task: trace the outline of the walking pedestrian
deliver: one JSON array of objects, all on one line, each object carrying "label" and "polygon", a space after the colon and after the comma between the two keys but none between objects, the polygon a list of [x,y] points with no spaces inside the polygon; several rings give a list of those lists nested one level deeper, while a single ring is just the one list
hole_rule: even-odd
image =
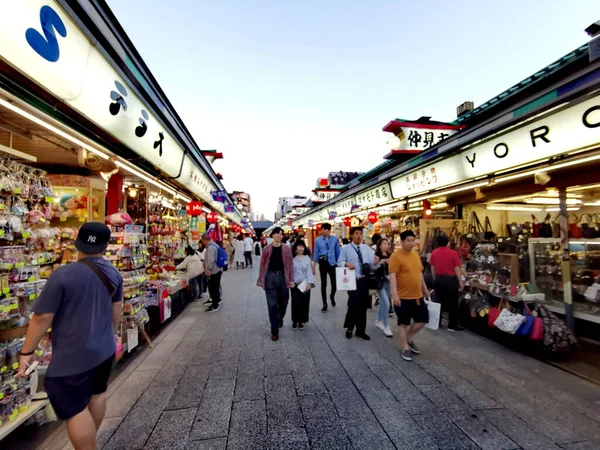
[{"label": "walking pedestrian", "polygon": [[[447,328],[448,332],[463,331],[465,329],[458,324],[458,309],[459,291],[464,290],[464,282],[462,279],[462,266],[457,252],[447,247],[449,241],[447,235],[441,235],[436,238],[438,247],[433,251],[430,258],[430,264],[434,282],[435,294],[443,309],[447,310],[449,314],[448,326]],[[441,314],[440,316],[440,326],[441,324]]]},{"label": "walking pedestrian", "polygon": [[243,241],[243,235],[239,234],[235,243],[235,257],[236,269],[243,268],[245,267],[246,260],[245,255],[245,245]]},{"label": "walking pedestrian", "polygon": [[292,250],[289,246],[282,245],[283,231],[280,227],[276,227],[271,231],[271,236],[273,243],[265,247],[261,258],[259,276],[257,285],[265,289],[271,329],[271,339],[276,342],[279,337],[279,330],[283,325],[283,321],[289,300],[289,288],[295,287],[294,280],[294,274]]},{"label": "walking pedestrian", "polygon": [[[294,269],[294,280],[295,286],[291,288],[292,306],[292,328],[303,330],[305,325],[309,320],[310,292],[315,283],[315,279],[312,270],[310,258],[308,254],[308,250],[303,240],[298,238],[295,243],[293,249],[295,256],[293,261]],[[302,284],[306,284],[302,290],[299,288]]]},{"label": "walking pedestrian", "polygon": [[221,286],[222,268],[217,265],[219,246],[213,241],[208,233],[202,234],[202,243],[206,248],[205,265],[205,274],[208,279],[208,289],[212,304],[207,308],[206,312],[215,312],[219,310],[219,305],[221,302]]},{"label": "walking pedestrian", "polygon": [[375,253],[377,250],[377,246],[378,242],[382,239],[382,236],[380,234],[376,233],[371,237],[372,245],[371,247]]},{"label": "walking pedestrian", "polygon": [[335,270],[340,254],[340,249],[337,237],[331,234],[331,226],[328,222],[322,225],[322,235],[315,240],[312,268],[314,276],[316,273],[316,264],[319,263],[319,269],[321,281],[321,292],[323,304],[322,312],[328,311],[327,294],[327,277],[329,276],[331,283],[331,288],[330,299],[332,307],[336,306],[335,298],[336,288],[336,274]]},{"label": "walking pedestrian", "polygon": [[204,272],[204,266],[197,251],[190,246],[187,246],[185,251],[187,256],[182,263],[176,266],[176,270],[186,269],[192,290],[192,299],[198,299],[201,295],[201,278]]},{"label": "walking pedestrian", "polygon": [[369,246],[363,243],[363,232],[362,227],[354,227],[349,231],[353,242],[343,247],[337,265],[340,267],[346,267],[355,271],[356,279],[356,290],[352,291],[348,291],[348,309],[343,327],[346,328],[346,337],[351,339],[354,329],[356,329],[355,335],[369,341],[370,337],[366,334],[367,310],[371,303],[369,292],[367,275],[366,271],[376,269],[376,265],[377,260],[373,251]]},{"label": "walking pedestrian", "polygon": [[[412,353],[419,355],[420,351],[413,341],[416,334],[428,323],[429,317],[428,310],[423,297],[429,297],[429,292],[423,276],[423,268],[420,256],[414,249],[415,245],[415,234],[409,229],[400,234],[401,244],[399,249],[393,253],[389,260],[390,288],[395,311],[398,318],[399,335],[402,347],[402,358],[407,361],[412,361]],[[415,322],[411,326],[411,320]]]},{"label": "walking pedestrian", "polygon": [[235,249],[235,245],[234,236],[230,235],[227,241],[225,249],[226,249],[228,256],[228,266],[229,268],[233,268]]},{"label": "walking pedestrian", "polygon": [[253,244],[252,237],[251,239],[250,235],[246,235],[246,236],[243,242],[244,242],[244,254],[246,267],[248,267],[252,268],[253,266],[253,260],[252,256]]},{"label": "walking pedestrian", "polygon": [[375,254],[379,259],[379,267],[376,271],[376,275],[378,282],[378,287],[377,292],[379,303],[378,314],[376,322],[376,327],[380,329],[386,337],[393,337],[393,334],[389,326],[389,312],[391,296],[390,290],[389,273],[389,267],[388,265],[391,254],[389,241],[385,238],[381,238],[377,241]]},{"label": "walking pedestrian", "polygon": [[52,328],[53,355],[44,382],[47,394],[57,416],[67,422],[67,432],[74,449],[94,449],[96,444],[96,435],[105,415],[107,385],[116,353],[116,340],[121,321],[123,290],[123,280],[121,275],[103,256],[110,239],[110,230],[104,223],[85,223],[79,231],[75,246],[79,252],[79,262],[57,268],[49,278],[42,292],[32,308],[33,316],[29,323],[26,339],[19,354],[19,377],[25,377],[25,371],[36,358],[35,351],[38,344],[49,328]]},{"label": "walking pedestrian", "polygon": [[257,239],[255,239],[254,244],[254,252],[256,256],[260,256],[262,248],[259,240]]}]

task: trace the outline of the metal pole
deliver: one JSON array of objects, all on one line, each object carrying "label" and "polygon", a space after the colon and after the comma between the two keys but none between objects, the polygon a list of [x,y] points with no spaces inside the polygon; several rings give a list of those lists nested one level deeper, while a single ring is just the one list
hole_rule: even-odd
[{"label": "metal pole", "polygon": [[569,229],[568,224],[566,188],[560,188],[559,190],[560,218],[559,222],[560,228],[560,237],[562,249],[562,262],[563,296],[565,307],[565,321],[570,330],[574,330],[574,316],[572,296],[571,266],[570,259],[570,253],[568,231]]}]

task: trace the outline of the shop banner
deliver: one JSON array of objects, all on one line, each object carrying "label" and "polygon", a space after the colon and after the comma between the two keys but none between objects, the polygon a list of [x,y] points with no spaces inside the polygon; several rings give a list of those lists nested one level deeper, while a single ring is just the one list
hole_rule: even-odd
[{"label": "shop banner", "polygon": [[419,152],[431,148],[458,132],[458,127],[452,127],[444,128],[440,127],[434,128],[430,128],[424,127],[418,128],[407,126],[402,126],[399,133],[394,136],[388,138],[386,142],[389,149],[395,152],[404,152],[408,153]]},{"label": "shop banner", "polygon": [[330,172],[327,179],[328,181],[328,185],[330,189],[341,189],[353,180],[362,175],[362,173],[354,172]]},{"label": "shop banner", "polygon": [[355,195],[356,202],[362,207],[367,207],[376,206],[380,204],[385,203],[392,200],[391,188],[388,182],[384,183]]},{"label": "shop banner", "polygon": [[496,173],[546,160],[552,157],[591,147],[600,144],[600,95],[532,122],[480,144],[472,146],[459,154],[422,167],[392,179],[391,186],[393,197],[398,199],[427,192],[482,176]]},{"label": "shop banner", "polygon": [[352,205],[356,204],[355,203],[355,198],[352,194],[352,196],[348,196],[344,198],[344,199],[340,201],[335,203],[335,211],[339,213],[340,214],[346,214],[350,213],[352,209]]},{"label": "shop banner", "polygon": [[314,191],[317,197],[317,202],[324,202],[329,200],[333,198],[338,195],[339,195],[340,191],[334,190],[324,190],[316,189]]}]

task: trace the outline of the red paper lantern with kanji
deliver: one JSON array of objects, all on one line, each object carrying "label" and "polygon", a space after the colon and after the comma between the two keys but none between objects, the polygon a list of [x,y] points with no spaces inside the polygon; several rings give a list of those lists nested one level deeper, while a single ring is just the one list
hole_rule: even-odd
[{"label": "red paper lantern with kanji", "polygon": [[198,216],[202,214],[202,203],[198,201],[192,201],[186,205],[186,211],[187,215],[194,216]]},{"label": "red paper lantern with kanji", "polygon": [[218,221],[219,217],[218,213],[214,211],[207,215],[207,219],[209,223],[215,223]]},{"label": "red paper lantern with kanji", "polygon": [[316,225],[316,229],[317,231],[321,231],[322,227],[322,224],[320,223]]},{"label": "red paper lantern with kanji", "polygon": [[375,212],[370,212],[367,217],[368,221],[373,224],[377,222],[379,218],[377,213]]},{"label": "red paper lantern with kanji", "polygon": [[352,221],[351,217],[345,217],[343,220],[344,225],[346,226],[350,226]]}]

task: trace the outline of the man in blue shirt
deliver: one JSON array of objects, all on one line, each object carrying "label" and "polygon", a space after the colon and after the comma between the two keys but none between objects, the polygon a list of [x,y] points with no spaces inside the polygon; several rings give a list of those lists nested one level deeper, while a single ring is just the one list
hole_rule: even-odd
[{"label": "man in blue shirt", "polygon": [[356,329],[355,335],[369,341],[370,337],[365,333],[367,320],[367,311],[371,301],[369,296],[368,281],[366,270],[372,270],[377,267],[378,259],[371,248],[363,243],[363,231],[361,227],[353,227],[350,231],[352,242],[343,247],[338,263],[338,267],[345,267],[355,271],[356,281],[356,290],[352,291],[348,291],[348,309],[343,327],[346,328],[346,337],[351,338],[353,334],[353,330]]},{"label": "man in blue shirt", "polygon": [[103,420],[106,407],[105,393],[116,351],[115,335],[121,321],[123,290],[123,280],[121,274],[103,256],[110,239],[110,229],[102,223],[86,223],[80,228],[75,245],[79,252],[79,262],[57,268],[49,278],[42,292],[32,308],[34,314],[29,324],[27,335],[20,353],[19,364],[19,376],[23,377],[25,371],[35,358],[35,348],[50,327],[53,353],[45,380],[45,387],[50,401],[58,417],[67,421],[67,432],[75,449],[95,448],[96,434]]},{"label": "man in blue shirt", "polygon": [[336,288],[336,274],[335,269],[340,253],[339,243],[336,236],[331,234],[331,225],[325,222],[322,226],[322,235],[316,239],[314,247],[313,261],[312,266],[313,274],[316,274],[316,264],[318,261],[321,281],[321,291],[323,303],[322,313],[328,311],[327,296],[327,276],[329,276],[331,281],[331,291],[330,298],[332,307],[336,306],[335,298]]}]

